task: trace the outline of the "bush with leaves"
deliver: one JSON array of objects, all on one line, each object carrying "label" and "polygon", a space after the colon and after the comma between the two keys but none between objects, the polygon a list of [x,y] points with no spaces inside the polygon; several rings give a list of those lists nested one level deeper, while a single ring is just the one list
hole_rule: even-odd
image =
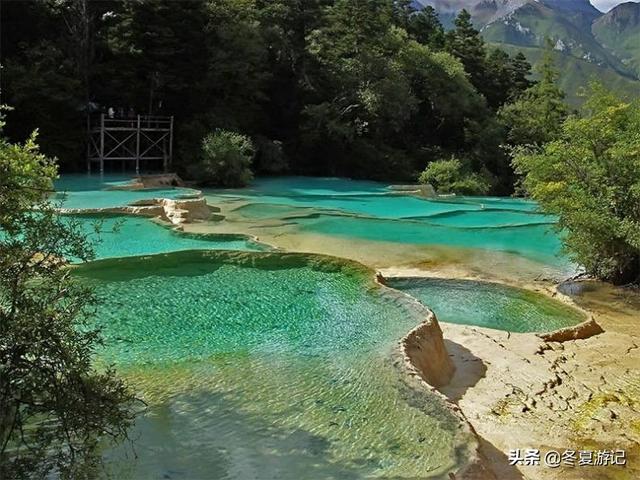
[{"label": "bush with leaves", "polygon": [[440,160],[431,162],[425,170],[420,174],[419,179],[420,183],[432,185],[438,193],[443,194],[481,195],[487,193],[490,187],[489,182],[477,173],[469,173],[463,166],[462,162],[454,157],[448,160]]},{"label": "bush with leaves", "polygon": [[569,255],[589,273],[599,278],[618,284],[640,281],[640,135],[640,102],[626,103],[599,85],[593,85],[591,94],[584,106],[584,116],[572,116],[564,122],[558,139],[545,144],[541,149],[519,148],[513,161],[518,172],[524,175],[524,187],[546,212],[559,216],[558,229],[562,231],[565,248]]},{"label": "bush with leaves", "polygon": [[225,187],[242,187],[247,185],[253,178],[251,166],[255,151],[252,141],[246,136],[235,132],[219,129],[214,132],[206,135],[202,141],[201,150],[201,159],[190,170],[191,177],[201,184]]},{"label": "bush with leaves", "polygon": [[100,332],[91,325],[97,301],[91,289],[74,279],[65,259],[89,260],[93,257],[92,247],[74,223],[62,219],[48,199],[57,170],[55,164],[40,153],[34,135],[24,144],[13,144],[0,137],[0,478],[47,478],[51,475],[72,479],[95,478],[100,465],[103,441],[123,439],[133,420],[134,396],[111,368],[96,369],[92,364],[96,348],[101,342]]}]

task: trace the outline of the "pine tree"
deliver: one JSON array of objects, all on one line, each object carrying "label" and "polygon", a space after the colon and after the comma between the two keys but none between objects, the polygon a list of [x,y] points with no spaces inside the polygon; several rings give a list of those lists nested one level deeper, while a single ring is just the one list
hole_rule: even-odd
[{"label": "pine tree", "polygon": [[442,50],[445,46],[445,31],[438,17],[436,10],[431,6],[426,6],[425,8],[413,14],[410,18],[406,28],[410,35],[418,42],[428,46],[435,50]]},{"label": "pine tree", "polygon": [[456,18],[454,24],[456,28],[447,33],[446,42],[447,51],[460,60],[469,76],[472,83],[479,91],[483,92],[485,83],[486,73],[486,66],[485,62],[486,54],[485,44],[478,30],[475,29],[471,21],[471,16],[469,12],[463,9]]},{"label": "pine tree", "polygon": [[534,82],[530,80],[532,66],[527,60],[525,56],[522,52],[518,52],[511,60],[511,77],[512,87],[511,94],[513,98],[518,96],[523,92],[532,86]]},{"label": "pine tree", "polygon": [[486,78],[482,90],[490,107],[495,111],[501,106],[508,101],[511,96],[512,86],[512,80],[511,59],[506,52],[498,48],[495,48],[491,50],[486,59]]},{"label": "pine tree", "polygon": [[541,62],[536,69],[540,78],[538,82],[529,88],[513,103],[506,106],[500,111],[500,117],[508,130],[508,140],[511,145],[523,145],[538,146],[556,139],[559,134],[562,124],[568,115],[568,107],[564,101],[565,95],[557,84],[558,74],[555,65],[552,46],[547,41],[547,47]]}]

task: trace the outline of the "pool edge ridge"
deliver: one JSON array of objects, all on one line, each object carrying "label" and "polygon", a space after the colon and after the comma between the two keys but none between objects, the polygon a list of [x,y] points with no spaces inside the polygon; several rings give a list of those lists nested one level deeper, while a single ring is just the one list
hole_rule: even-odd
[{"label": "pool edge ridge", "polygon": [[[456,422],[455,437],[456,464],[450,468],[457,468],[452,478],[460,480],[484,479],[491,480],[496,478],[491,472],[480,451],[481,441],[471,424],[457,405],[436,389],[434,385],[444,385],[450,381],[455,371],[454,365],[444,342],[443,332],[434,314],[430,309],[408,294],[386,286],[373,268],[358,261],[330,255],[299,252],[250,252],[227,250],[186,250],[130,257],[106,258],[75,266],[78,273],[96,277],[96,271],[108,276],[109,271],[114,269],[119,270],[123,262],[134,264],[152,262],[170,259],[177,264],[183,264],[187,260],[200,263],[204,259],[221,262],[260,268],[277,265],[279,269],[291,266],[307,265],[313,268],[332,272],[343,271],[352,275],[359,275],[368,287],[378,289],[383,296],[397,301],[406,307],[417,324],[395,345],[394,352],[402,352],[399,364],[401,368],[399,372],[403,381],[412,384],[417,391],[425,396],[431,394],[438,402],[442,413],[447,412]],[[423,378],[419,369],[414,366],[415,358],[411,356],[410,338],[418,340],[417,351],[435,352],[439,360],[438,365],[434,370],[434,375]],[[129,274],[134,276],[145,274],[139,269],[133,269]]]},{"label": "pool edge ridge", "polygon": [[[456,368],[446,347],[443,333],[435,314],[426,306],[410,295],[395,289],[386,285],[384,277],[380,272],[376,272],[374,278],[376,284],[389,292],[394,294],[415,305],[416,310],[425,312],[425,318],[401,339],[399,343],[402,365],[408,377],[440,400],[445,407],[453,416],[459,420],[463,435],[467,435],[473,440],[473,444],[468,446],[466,453],[467,460],[457,471],[449,473],[449,478],[456,480],[498,480],[481,448],[482,440],[459,406],[446,395],[440,391],[439,387],[446,386],[453,378]],[[433,361],[433,357],[438,358],[437,365]]]},{"label": "pool edge ridge", "polygon": [[[548,298],[571,308],[583,316],[584,320],[576,324],[548,331],[516,332],[508,332],[512,335],[518,335],[522,333],[534,335],[543,341],[560,343],[572,340],[583,340],[604,333],[605,329],[597,321],[593,312],[580,305],[569,295],[559,289],[566,282],[562,281],[545,282],[541,281],[531,281],[519,282],[504,278],[485,279],[476,275],[462,274],[451,274],[443,275],[439,272],[411,270],[407,271],[391,267],[378,271],[376,276],[384,285],[387,279],[417,280],[424,279],[455,280],[477,282],[493,285],[509,287],[543,295]],[[484,326],[472,326],[476,329],[500,332],[504,330]],[[440,322],[446,324],[449,322]]]}]

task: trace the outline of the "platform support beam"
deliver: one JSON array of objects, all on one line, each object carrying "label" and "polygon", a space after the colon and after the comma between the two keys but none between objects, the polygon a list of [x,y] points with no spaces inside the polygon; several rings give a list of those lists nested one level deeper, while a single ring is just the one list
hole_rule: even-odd
[{"label": "platform support beam", "polygon": [[136,174],[140,174],[140,136],[141,120],[140,115],[137,115],[137,119],[136,140],[136,167],[135,165]]},{"label": "platform support beam", "polygon": [[105,137],[105,123],[104,114],[101,114],[100,119],[101,119],[100,130],[100,151],[99,155],[100,169],[100,175],[104,174],[104,149],[105,141],[104,143]]},{"label": "platform support beam", "polygon": [[90,174],[94,162],[99,164],[100,173],[104,173],[105,169],[116,162],[122,162],[123,168],[133,170],[139,174],[144,165],[153,167],[151,162],[157,162],[155,168],[167,171],[172,163],[173,149],[173,134],[174,120],[173,116],[161,116],[139,115],[127,117],[111,117],[102,113],[93,117],[88,117],[87,170]]}]

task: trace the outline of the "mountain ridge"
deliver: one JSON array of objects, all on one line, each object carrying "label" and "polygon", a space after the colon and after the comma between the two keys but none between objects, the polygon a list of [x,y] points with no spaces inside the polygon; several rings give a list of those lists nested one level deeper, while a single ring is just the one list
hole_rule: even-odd
[{"label": "mountain ridge", "polygon": [[[587,85],[592,78],[586,77],[584,72],[589,72],[602,80],[622,87],[622,91],[640,97],[640,4],[631,2],[618,5],[607,13],[603,13],[594,7],[589,0],[416,0],[420,5],[433,7],[440,16],[445,27],[452,28],[453,20],[462,8],[470,12],[474,24],[488,43],[512,51],[525,48],[531,62],[542,57],[535,50],[545,48],[547,38],[551,40],[554,49],[557,53],[571,58],[561,62],[568,70],[561,70],[561,84],[572,91],[567,93],[576,102],[575,92]],[[584,63],[593,64],[595,68],[588,68]]]},{"label": "mountain ridge", "polygon": [[614,54],[625,66],[630,69],[640,78],[640,3],[630,2],[620,4],[595,21],[592,26],[592,31],[594,35],[602,45]]}]

